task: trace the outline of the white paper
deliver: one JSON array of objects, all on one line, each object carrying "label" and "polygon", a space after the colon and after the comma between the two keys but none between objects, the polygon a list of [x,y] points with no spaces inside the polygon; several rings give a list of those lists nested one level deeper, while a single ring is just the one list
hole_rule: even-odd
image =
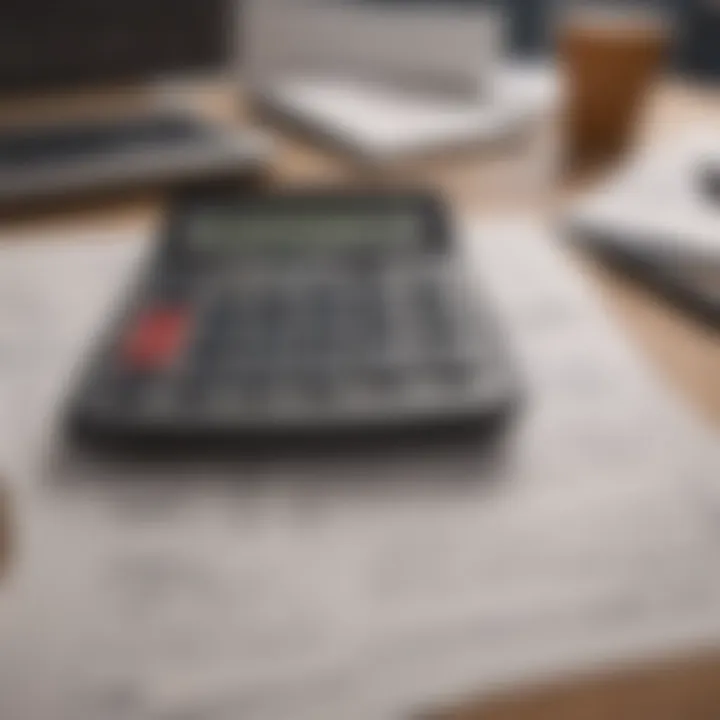
[{"label": "white paper", "polygon": [[415,89],[473,99],[482,91],[495,70],[503,49],[503,24],[501,15],[486,6],[422,6],[409,9],[378,4],[310,2],[303,0],[249,0],[244,3],[242,17],[244,42],[241,76],[254,87],[272,85],[296,74],[341,76],[378,82],[386,87]]},{"label": "white paper", "polygon": [[350,149],[369,158],[384,160],[413,153],[429,152],[466,143],[498,143],[534,126],[536,120],[550,117],[556,108],[560,94],[559,79],[553,70],[541,67],[516,67],[508,64],[496,76],[489,88],[475,99],[458,100],[431,93],[417,93],[328,72],[321,75],[289,75],[265,84],[259,90],[264,102],[291,118],[346,145]]},{"label": "white paper", "polygon": [[720,463],[716,435],[701,425],[633,354],[547,232],[527,221],[471,224],[464,251],[485,295],[496,305],[527,384],[527,405],[503,452],[491,455],[477,447],[449,454],[422,449],[402,457],[164,465],[159,467],[85,462],[54,443],[55,417],[69,374],[147,247],[140,239],[93,237],[0,247],[0,381],[3,460],[17,504],[20,552],[14,572],[0,591],[0,714],[4,720],[177,720],[197,717],[206,720],[390,720],[463,694],[666,649],[720,640]]},{"label": "white paper", "polygon": [[702,183],[702,173],[713,167],[720,168],[720,133],[711,127],[699,125],[683,133],[670,144],[665,143],[646,148],[615,176],[581,200],[569,215],[570,222],[582,230],[597,232],[630,246],[644,247],[649,250],[684,252],[688,258],[700,257],[720,262],[720,200],[709,197]]}]

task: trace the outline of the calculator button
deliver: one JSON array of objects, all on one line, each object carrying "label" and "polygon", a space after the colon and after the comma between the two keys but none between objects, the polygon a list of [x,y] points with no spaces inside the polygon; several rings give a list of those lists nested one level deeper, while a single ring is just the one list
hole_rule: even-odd
[{"label": "calculator button", "polygon": [[331,288],[319,286],[310,289],[304,299],[304,311],[300,327],[297,328],[296,346],[299,353],[305,356],[316,357],[323,357],[331,354],[337,349],[338,335],[338,318],[339,304],[336,292]]},{"label": "calculator button", "polygon": [[114,397],[120,407],[127,409],[135,408],[141,403],[142,399],[147,393],[149,386],[148,376],[136,373],[128,374],[126,373],[118,378],[114,385]]},{"label": "calculator button", "polygon": [[185,302],[191,293],[191,284],[190,280],[186,275],[175,272],[165,272],[158,275],[155,279],[152,293],[159,303],[176,305]]},{"label": "calculator button", "polygon": [[347,324],[345,338],[345,344],[348,349],[367,354],[374,351],[379,352],[386,344],[389,333],[389,327],[388,316],[381,289],[375,286],[369,286],[350,291],[347,306]]},{"label": "calculator button", "polygon": [[190,327],[190,314],[185,309],[166,307],[158,307],[145,310],[135,319],[122,344],[122,358],[127,367],[140,371],[156,371],[165,369],[175,361],[186,342]]},{"label": "calculator button", "polygon": [[265,373],[252,372],[244,375],[237,378],[235,385],[239,405],[249,405],[254,407],[265,406],[269,403],[274,385],[269,374]]},{"label": "calculator button", "polygon": [[462,360],[457,360],[450,359],[433,364],[430,369],[433,377],[444,385],[450,387],[456,387],[467,384],[471,379],[473,372],[473,368],[470,363]]},{"label": "calculator button", "polygon": [[205,377],[195,375],[184,379],[184,381],[179,389],[179,396],[181,405],[186,408],[196,408],[202,405],[208,394],[208,384]]},{"label": "calculator button", "polygon": [[422,341],[426,346],[437,350],[453,345],[455,340],[455,328],[447,301],[444,297],[441,289],[432,283],[423,283],[416,288],[414,295],[415,312],[418,320],[419,330]]},{"label": "calculator button", "polygon": [[398,391],[403,383],[405,374],[400,366],[388,363],[383,363],[366,367],[362,373],[362,377],[366,385],[376,391],[393,392]]},{"label": "calculator button", "polygon": [[333,374],[319,370],[316,372],[304,373],[296,378],[296,388],[303,397],[314,402],[328,402],[333,400],[336,394],[336,387]]}]

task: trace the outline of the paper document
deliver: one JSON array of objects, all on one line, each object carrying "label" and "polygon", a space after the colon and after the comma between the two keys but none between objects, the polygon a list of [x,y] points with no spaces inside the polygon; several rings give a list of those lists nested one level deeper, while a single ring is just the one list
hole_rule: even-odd
[{"label": "paper document", "polygon": [[710,196],[706,191],[703,174],[714,168],[720,174],[720,133],[711,128],[699,126],[680,136],[671,145],[651,146],[630,161],[627,167],[580,201],[569,213],[569,223],[583,231],[594,232],[629,247],[634,245],[651,250],[680,252],[690,259],[699,258],[720,262],[720,198]]},{"label": "paper document", "polygon": [[422,449],[400,457],[165,465],[148,467],[87,461],[65,451],[56,436],[56,413],[74,367],[147,249],[143,239],[123,235],[0,245],[0,461],[16,498],[21,551],[13,573],[0,591],[0,716],[5,720],[399,720],[418,710],[496,687],[696,643],[720,641],[720,465],[717,436],[699,424],[627,346],[549,232],[523,220],[469,224],[464,251],[479,288],[497,307],[527,384],[526,408],[501,453],[491,455],[477,447],[448,454]]}]

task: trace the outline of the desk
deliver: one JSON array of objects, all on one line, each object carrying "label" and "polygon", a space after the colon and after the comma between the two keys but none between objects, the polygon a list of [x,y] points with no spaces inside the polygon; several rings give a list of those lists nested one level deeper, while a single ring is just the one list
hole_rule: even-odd
[{"label": "desk", "polygon": [[[452,720],[489,719],[537,720],[571,718],[578,720],[630,719],[635,720],[695,717],[715,717],[720,715],[720,659],[712,656],[601,681],[576,684],[568,689],[530,694],[527,699],[493,702],[481,708],[448,715]],[[619,325],[623,327],[630,342],[637,346],[697,412],[720,427],[720,338],[632,284],[578,254],[577,267],[591,278]],[[392,183],[406,179],[430,184],[444,192],[459,212],[480,214],[507,209],[534,210],[542,214],[551,214],[579,189],[576,182],[539,196],[500,196],[476,181],[478,164],[494,161],[468,153],[439,161],[427,161],[393,174]],[[64,229],[111,226],[149,228],[160,218],[164,204],[163,194],[144,194],[135,198],[76,209],[48,216],[7,221],[2,224],[30,240],[35,234]],[[277,150],[270,172],[270,182],[276,188],[312,184],[351,184],[367,182],[367,176],[343,159],[295,137],[273,132]],[[654,99],[642,133],[642,142],[673,136],[686,121],[720,119],[720,94],[669,84],[661,88]],[[240,117],[240,123],[247,123],[251,114],[226,88],[213,86],[201,88],[193,94],[193,104],[220,118]]]}]

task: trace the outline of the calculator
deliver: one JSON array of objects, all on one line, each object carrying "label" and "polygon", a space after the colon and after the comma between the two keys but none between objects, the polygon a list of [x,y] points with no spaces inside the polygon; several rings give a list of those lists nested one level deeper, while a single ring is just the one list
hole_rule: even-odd
[{"label": "calculator", "polygon": [[422,193],[315,193],[181,198],[172,209],[156,250],[83,371],[67,415],[73,435],[87,441],[183,447],[220,441],[242,449],[280,442],[391,437],[417,430],[428,440],[436,431],[468,429],[484,432],[502,427],[519,402],[519,382],[497,318],[468,279],[446,207],[439,198]]}]

